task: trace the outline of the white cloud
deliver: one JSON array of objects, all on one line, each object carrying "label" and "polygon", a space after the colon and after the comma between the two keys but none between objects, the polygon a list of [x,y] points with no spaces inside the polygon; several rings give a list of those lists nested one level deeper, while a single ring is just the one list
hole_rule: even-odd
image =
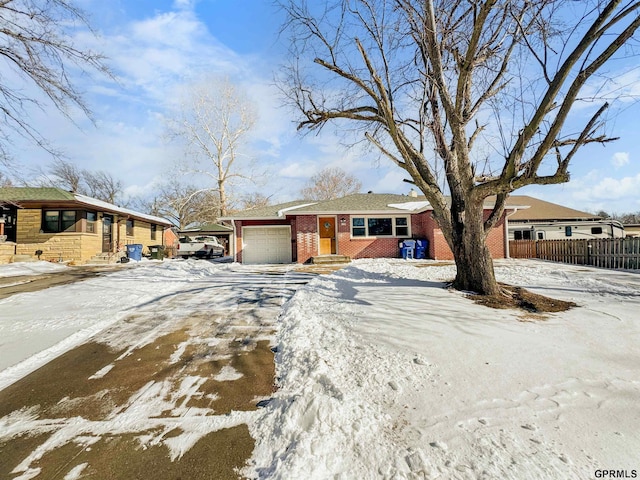
[{"label": "white cloud", "polygon": [[193,9],[195,5],[195,0],[174,0],[174,8],[179,9]]},{"label": "white cloud", "polygon": [[[411,188],[410,184],[404,182],[404,179],[409,178],[409,176],[405,171],[398,167],[393,167],[385,171],[386,172],[383,177],[379,178],[371,190],[375,193],[408,193]],[[366,186],[363,181],[363,188],[366,190]]]},{"label": "white cloud", "polygon": [[626,102],[635,101],[640,97],[640,70],[634,64],[632,68],[625,71],[611,72],[607,75],[597,76],[583,88],[580,97],[588,99],[607,100],[614,100]]},{"label": "white cloud", "polygon": [[317,168],[314,163],[310,162],[305,163],[295,162],[287,165],[283,168],[279,170],[278,175],[285,178],[304,179],[308,178],[317,172]]},{"label": "white cloud", "polygon": [[587,212],[595,213],[601,210],[611,213],[630,213],[640,211],[640,174],[615,178],[610,175],[605,177],[600,170],[592,170],[583,176],[573,178],[568,184],[536,186],[531,186],[514,192],[514,194],[528,195],[571,208]]},{"label": "white cloud", "polygon": [[611,159],[611,163],[615,168],[619,168],[628,164],[629,162],[629,153],[627,152],[618,152],[614,153]]}]

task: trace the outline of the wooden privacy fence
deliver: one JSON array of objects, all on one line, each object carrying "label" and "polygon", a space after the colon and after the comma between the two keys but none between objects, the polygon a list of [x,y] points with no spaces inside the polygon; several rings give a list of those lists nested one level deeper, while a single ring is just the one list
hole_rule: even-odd
[{"label": "wooden privacy fence", "polygon": [[640,236],[614,239],[584,239],[562,240],[515,240],[509,241],[510,257],[515,258],[534,258],[571,264],[584,265],[613,269],[640,269]]}]

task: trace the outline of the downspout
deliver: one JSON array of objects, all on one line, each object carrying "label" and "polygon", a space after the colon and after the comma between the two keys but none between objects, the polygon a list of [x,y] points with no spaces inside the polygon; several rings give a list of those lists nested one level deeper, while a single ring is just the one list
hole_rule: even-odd
[{"label": "downspout", "polygon": [[235,219],[232,219],[233,235],[233,241],[231,247],[232,247],[232,251],[233,261],[237,263],[237,237],[236,233],[237,231],[236,226]]},{"label": "downspout", "polygon": [[504,238],[505,236],[505,254],[506,252],[505,258],[508,259],[510,258],[509,237],[508,231],[509,223],[508,218],[513,215],[519,210],[516,206],[511,213],[505,215]]}]

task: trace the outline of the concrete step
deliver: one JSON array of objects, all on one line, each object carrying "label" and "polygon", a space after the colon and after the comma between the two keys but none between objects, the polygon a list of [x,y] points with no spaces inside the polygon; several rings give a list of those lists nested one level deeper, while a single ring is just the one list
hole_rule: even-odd
[{"label": "concrete step", "polygon": [[311,258],[310,263],[315,264],[342,264],[351,262],[351,258],[347,256],[341,255],[324,255],[320,256],[315,256]]}]

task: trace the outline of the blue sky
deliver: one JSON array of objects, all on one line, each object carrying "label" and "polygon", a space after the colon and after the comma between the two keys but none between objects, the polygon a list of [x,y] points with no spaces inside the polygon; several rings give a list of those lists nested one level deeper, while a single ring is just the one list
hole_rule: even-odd
[{"label": "blue sky", "polygon": [[[338,166],[358,176],[363,184],[363,190],[384,193],[407,193],[410,187],[401,180],[406,177],[400,169],[354,149],[346,151],[330,129],[302,137],[296,133],[292,113],[279,106],[278,92],[272,84],[273,76],[286,55],[287,47],[277,34],[283,18],[269,0],[77,0],[78,5],[90,14],[93,25],[99,33],[99,39],[84,34],[77,41],[107,54],[109,64],[118,78],[118,84],[97,76],[80,78],[80,85],[94,114],[95,127],[79,114],[71,113],[80,129],[53,110],[32,112],[32,121],[74,163],[90,170],[106,170],[124,182],[128,194],[142,196],[151,194],[158,182],[179,174],[173,163],[184,155],[181,151],[163,140],[163,118],[170,113],[167,108],[182,86],[204,75],[227,76],[245,89],[258,110],[258,122],[247,147],[250,154],[269,174],[261,184],[247,188],[259,190],[277,202],[292,200],[310,176],[327,166]],[[640,183],[638,119],[640,108],[634,101],[610,118],[607,132],[622,139],[612,144],[586,146],[574,159],[570,184],[529,188],[514,193],[528,194],[581,210],[594,211],[601,209],[620,213],[640,211]],[[24,167],[45,167],[51,160],[44,152],[18,142],[16,156]]]}]

